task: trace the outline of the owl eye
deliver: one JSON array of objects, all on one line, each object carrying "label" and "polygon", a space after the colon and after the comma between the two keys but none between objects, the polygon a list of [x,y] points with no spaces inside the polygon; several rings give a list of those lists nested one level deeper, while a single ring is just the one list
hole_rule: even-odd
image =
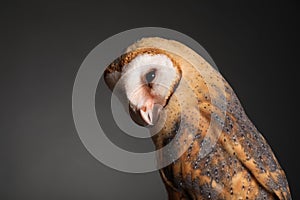
[{"label": "owl eye", "polygon": [[145,80],[146,78],[147,83],[150,83],[155,79],[156,75],[156,70],[153,70],[149,71],[145,76]]}]

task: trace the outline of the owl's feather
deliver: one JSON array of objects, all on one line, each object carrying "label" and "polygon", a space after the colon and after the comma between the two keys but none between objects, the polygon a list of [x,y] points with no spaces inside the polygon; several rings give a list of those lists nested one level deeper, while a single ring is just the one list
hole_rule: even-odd
[{"label": "owl's feather", "polygon": [[[170,86],[168,93],[163,101],[165,113],[167,117],[163,129],[153,137],[156,148],[160,149],[171,141],[179,131],[179,126],[182,134],[173,148],[172,156],[181,155],[176,161],[159,171],[166,186],[170,199],[291,199],[289,188],[285,175],[267,142],[247,117],[235,93],[220,73],[216,70],[198,54],[188,47],[176,41],[159,38],[145,38],[128,47],[124,55],[119,58],[106,69],[105,78],[108,85],[112,90],[117,80],[111,80],[122,72],[122,68],[138,55],[147,54],[151,55],[160,54],[166,55],[172,62],[178,74]],[[209,127],[213,119],[220,119],[224,117],[225,121],[220,122],[223,127],[218,135],[218,127]],[[159,161],[163,162],[167,155],[159,155]],[[217,103],[227,100],[225,105]],[[181,154],[185,146],[188,150]]]}]

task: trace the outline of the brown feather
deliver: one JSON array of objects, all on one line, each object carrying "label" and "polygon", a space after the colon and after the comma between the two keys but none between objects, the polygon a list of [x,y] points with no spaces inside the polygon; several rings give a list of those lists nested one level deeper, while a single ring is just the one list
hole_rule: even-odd
[{"label": "brown feather", "polygon": [[[107,68],[105,77],[115,71],[122,72],[122,67],[139,54],[163,54],[169,57],[181,76],[175,80],[166,99],[164,110],[167,117],[163,129],[152,138],[158,150],[166,145],[176,136],[179,126],[183,134],[178,140],[179,145],[174,145],[172,154],[177,155],[187,146],[187,151],[170,165],[160,170],[161,176],[166,186],[170,199],[287,199],[291,199],[289,187],[285,175],[267,142],[247,117],[235,93],[223,77],[207,62],[199,55],[189,48],[178,42],[157,38],[146,38],[129,47],[126,53]],[[220,135],[208,134],[209,125],[212,117],[222,117],[222,107],[213,103],[212,99],[222,100],[222,93],[226,99],[227,103],[224,126]],[[212,143],[216,142],[211,151],[204,158],[198,156],[207,144]],[[166,155],[159,155],[158,160],[163,163]],[[192,145],[186,146],[190,141]],[[201,70],[200,74],[196,67]]]}]

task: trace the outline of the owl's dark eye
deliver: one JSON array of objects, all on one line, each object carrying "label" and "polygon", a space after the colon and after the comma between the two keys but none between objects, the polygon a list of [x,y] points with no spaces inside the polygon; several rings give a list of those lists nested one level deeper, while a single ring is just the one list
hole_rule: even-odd
[{"label": "owl's dark eye", "polygon": [[156,74],[156,70],[153,70],[149,71],[145,76],[145,80],[146,78],[147,83],[151,83],[155,78]]}]

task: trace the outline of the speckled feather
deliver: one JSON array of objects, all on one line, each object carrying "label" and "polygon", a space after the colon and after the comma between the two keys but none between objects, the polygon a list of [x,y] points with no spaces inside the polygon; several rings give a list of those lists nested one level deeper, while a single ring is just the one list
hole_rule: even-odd
[{"label": "speckled feather", "polygon": [[[166,145],[175,137],[179,127],[183,133],[174,146],[172,153],[175,157],[186,144],[191,143],[188,147],[186,152],[171,164],[159,171],[166,186],[170,199],[270,199],[292,199],[285,175],[267,142],[247,117],[236,95],[224,78],[199,55],[189,48],[179,42],[156,38],[146,38],[136,43],[127,49],[127,52],[108,67],[105,74],[115,71],[121,71],[123,66],[139,54],[164,54],[170,58],[181,75],[174,83],[166,100],[164,111],[168,117],[162,130],[152,138],[157,149],[159,149]],[[204,146],[213,144],[214,135],[206,137],[212,117],[221,117],[221,112],[223,108],[213,104],[211,98],[224,98],[219,94],[224,85],[225,90],[226,108],[225,118],[223,129],[211,151],[204,157],[199,157],[199,153]],[[159,155],[158,159],[162,161],[167,155]],[[201,74],[196,70],[195,64],[201,68]],[[186,102],[182,103],[177,99],[185,99]],[[194,97],[196,97],[196,102],[191,101]],[[194,119],[197,114],[201,118]],[[185,85],[181,81],[185,79]],[[114,88],[111,83],[110,88]],[[194,96],[189,98],[189,94]]]}]

